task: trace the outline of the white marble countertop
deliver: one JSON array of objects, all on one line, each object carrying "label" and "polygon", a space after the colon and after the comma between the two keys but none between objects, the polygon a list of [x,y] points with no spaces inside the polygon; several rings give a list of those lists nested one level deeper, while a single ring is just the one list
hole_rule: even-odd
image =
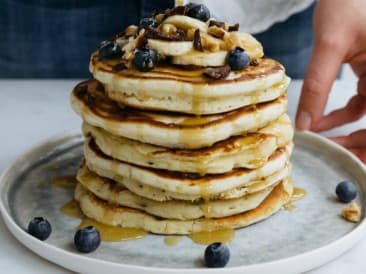
[{"label": "white marble countertop", "polygon": [[[79,128],[81,121],[73,112],[69,104],[69,92],[78,81],[74,80],[0,80],[0,172],[23,151],[44,139],[57,134],[61,134],[72,129]],[[22,245],[9,233],[2,220],[0,218],[0,273],[32,273],[36,274],[63,273],[70,273],[69,271],[50,263],[35,255]],[[308,273],[315,274],[341,274],[345,273],[360,274],[365,273],[366,265],[365,255],[366,251],[366,238],[345,254],[328,264]],[[355,92],[356,83],[351,79],[338,82],[334,85],[334,91],[331,95],[327,111],[344,105],[349,97]],[[296,109],[302,81],[293,81],[289,89],[289,112],[292,118]],[[326,134],[345,134],[360,128],[366,128],[366,116],[363,119],[355,123],[337,129]]]}]

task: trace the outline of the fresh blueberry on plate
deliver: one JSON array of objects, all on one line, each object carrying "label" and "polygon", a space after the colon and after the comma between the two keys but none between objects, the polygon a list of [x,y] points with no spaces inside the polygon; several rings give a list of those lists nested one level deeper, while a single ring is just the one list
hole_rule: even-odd
[{"label": "fresh blueberry on plate", "polygon": [[187,11],[187,16],[197,19],[201,21],[206,22],[209,18],[210,20],[210,12],[208,8],[205,5],[201,4],[194,4],[190,3],[186,5]]},{"label": "fresh blueberry on plate", "polygon": [[112,59],[117,58],[122,56],[122,50],[120,46],[114,41],[106,41],[102,42],[99,48],[99,58],[103,60],[104,59]]},{"label": "fresh blueberry on plate", "polygon": [[228,64],[231,68],[233,70],[240,70],[245,68],[249,66],[250,62],[250,57],[245,53],[244,49],[240,48],[241,47],[236,47],[236,48],[232,50],[228,53],[227,60]]},{"label": "fresh blueberry on plate", "polygon": [[89,227],[82,228],[77,231],[74,237],[74,243],[77,250],[83,253],[89,253],[95,251],[99,246],[101,242],[101,239],[99,231],[94,227],[92,226],[87,226]]},{"label": "fresh blueberry on plate", "polygon": [[36,217],[32,220],[31,220],[28,226],[28,233],[36,238],[43,241],[47,239],[50,235],[52,231],[52,229],[50,224],[47,220],[42,217]]},{"label": "fresh blueberry on plate", "polygon": [[158,58],[157,53],[155,50],[147,49],[140,49],[135,52],[134,60],[133,61],[134,65],[139,71],[146,72],[151,70],[154,69],[158,61]]},{"label": "fresh blueberry on plate", "polygon": [[352,182],[348,181],[343,181],[338,184],[336,188],[336,194],[338,198],[341,202],[347,203],[355,199],[357,195],[357,189],[355,185]]},{"label": "fresh blueberry on plate", "polygon": [[204,257],[205,264],[207,267],[214,268],[225,267],[228,262],[230,257],[230,253],[229,249],[226,245],[222,243],[217,242],[207,246],[205,250]]}]

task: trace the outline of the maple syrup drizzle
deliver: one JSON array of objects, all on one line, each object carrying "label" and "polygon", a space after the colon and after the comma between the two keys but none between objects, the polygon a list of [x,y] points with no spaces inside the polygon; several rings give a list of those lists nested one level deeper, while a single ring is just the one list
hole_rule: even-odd
[{"label": "maple syrup drizzle", "polygon": [[200,116],[195,116],[193,117],[185,118],[181,123],[180,121],[179,125],[189,126],[193,126],[205,124],[211,122],[209,121],[213,121],[208,117]]},{"label": "maple syrup drizzle", "polygon": [[292,198],[291,196],[291,201],[294,202],[299,200],[305,197],[307,194],[305,190],[301,188],[295,187],[293,191]]},{"label": "maple syrup drizzle", "polygon": [[100,232],[102,241],[111,242],[117,242],[129,240],[142,238],[148,234],[145,230],[141,229],[116,227],[108,225],[103,224],[92,219],[86,218],[82,212],[78,202],[76,200],[72,200],[61,206],[60,211],[63,215],[70,217],[82,219],[81,223],[79,224],[78,229],[89,226],[94,226]]},{"label": "maple syrup drizzle", "polygon": [[307,195],[305,190],[301,188],[295,187],[293,191],[293,193],[291,199],[287,204],[283,205],[283,209],[287,211],[292,211],[296,209],[296,204],[295,206],[294,202],[298,201],[303,198]]},{"label": "maple syrup drizzle", "polygon": [[223,229],[211,231],[206,231],[194,233],[193,233],[188,236],[192,239],[191,240],[198,244],[205,245],[207,245],[216,242],[228,243],[232,241],[234,237],[235,233],[235,231],[231,228],[227,228],[229,229]]},{"label": "maple syrup drizzle", "polygon": [[[210,189],[209,185],[204,183],[205,184],[200,185],[200,193],[203,200],[203,202],[202,209],[204,214],[204,218],[206,219],[210,218],[210,213],[211,209],[210,202]],[[205,223],[206,225],[206,222]]]},{"label": "maple syrup drizzle", "polygon": [[287,211],[292,211],[296,209],[297,208],[291,201],[289,202],[284,205],[283,204],[283,209]]},{"label": "maple syrup drizzle", "polygon": [[75,176],[60,176],[62,177],[55,178],[51,183],[52,186],[54,187],[66,189],[74,189],[77,183]]},{"label": "maple syrup drizzle", "polygon": [[71,200],[63,205],[60,209],[60,212],[64,215],[70,217],[76,218],[80,218],[80,219],[84,217],[84,215],[81,210],[79,204],[76,200]]},{"label": "maple syrup drizzle", "polygon": [[125,228],[112,226],[103,224],[94,220],[88,218],[84,218],[78,227],[79,228],[87,227],[88,226],[92,226],[94,227],[100,232],[101,240],[107,242],[117,242],[136,239],[142,238],[148,234],[146,230],[134,228]]},{"label": "maple syrup drizzle", "polygon": [[183,237],[179,236],[165,236],[164,241],[165,245],[170,246],[176,246],[181,239]]},{"label": "maple syrup drizzle", "polygon": [[[60,212],[66,216],[83,219],[82,220],[77,229],[89,226],[94,226],[100,232],[102,241],[109,242],[117,242],[136,239],[142,238],[148,234],[145,230],[134,228],[126,228],[110,226],[88,218],[85,219],[77,201],[71,200],[63,205],[60,209]],[[208,222],[205,222],[205,228],[208,231],[193,233],[188,236],[194,243],[205,245],[217,242],[229,243],[234,237],[235,233],[233,229],[224,229],[211,231]],[[181,236],[165,236],[164,241],[165,245],[170,246],[176,246],[182,238]],[[208,207],[206,211],[210,211]]]}]

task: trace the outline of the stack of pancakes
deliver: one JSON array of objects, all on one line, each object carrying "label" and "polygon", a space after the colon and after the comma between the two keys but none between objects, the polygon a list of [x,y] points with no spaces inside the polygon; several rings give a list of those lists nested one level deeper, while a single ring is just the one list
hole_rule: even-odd
[{"label": "stack of pancakes", "polygon": [[[77,174],[78,184],[75,191],[75,197],[86,216],[108,225],[139,228],[158,234],[188,234],[202,231],[244,227],[269,217],[290,200],[293,188],[290,176],[291,165],[289,160],[292,150],[293,129],[286,113],[287,107],[286,91],[289,81],[282,66],[274,60],[264,58],[260,44],[248,34],[243,34],[242,45],[253,61],[249,67],[238,71],[232,71],[220,79],[207,76],[207,66],[201,65],[208,62],[211,69],[220,69],[223,64],[218,55],[225,51],[212,52],[208,50],[198,51],[189,47],[188,41],[161,41],[151,38],[146,46],[164,47],[164,61],[148,72],[141,72],[126,62],[139,35],[125,39],[122,59],[101,59],[97,50],[91,57],[90,67],[94,79],[77,84],[71,95],[72,106],[84,121],[82,128],[85,138],[84,161]],[[199,26],[201,32],[205,31],[201,21],[181,15],[174,15],[176,26],[184,28],[190,23],[190,27]],[[179,24],[179,18],[187,25]]]}]

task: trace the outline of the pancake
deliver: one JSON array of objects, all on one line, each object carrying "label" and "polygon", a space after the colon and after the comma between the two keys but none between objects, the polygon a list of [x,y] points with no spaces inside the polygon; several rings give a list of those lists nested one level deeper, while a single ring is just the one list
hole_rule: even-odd
[{"label": "pancake", "polygon": [[271,123],[266,127],[256,132],[241,136],[232,137],[227,140],[216,143],[211,147],[194,150],[189,150],[185,149],[177,150],[151,145],[139,142],[122,137],[115,136],[100,128],[94,127],[86,123],[83,124],[83,132],[85,136],[92,136],[100,150],[105,154],[119,160],[142,166],[160,169],[164,169],[174,171],[204,174],[222,173],[230,171],[235,168],[242,167],[253,169],[259,167],[265,163],[270,155],[279,147],[282,147],[292,140],[293,134],[293,129],[288,115],[282,115],[279,119]]},{"label": "pancake", "polygon": [[153,216],[142,211],[125,207],[113,205],[98,198],[79,184],[77,186],[75,193],[75,198],[79,203],[81,209],[86,216],[104,224],[123,227],[140,228],[153,233],[160,234],[188,234],[196,232],[217,230],[221,229],[245,227],[263,220],[267,218],[279,210],[284,205],[289,202],[292,194],[293,188],[291,180],[285,180],[277,185],[258,207],[248,211],[227,217],[211,219],[202,218],[193,220],[186,220],[166,219]]},{"label": "pancake", "polygon": [[286,166],[292,150],[292,142],[284,148],[279,148],[271,155],[266,163],[261,167],[257,169],[252,169],[238,168],[223,174],[212,174],[203,176],[193,173],[185,173],[173,172],[137,166],[129,163],[114,159],[104,154],[100,150],[92,139],[87,139],[84,146],[84,155],[86,164],[88,168],[101,176],[113,179],[117,176],[123,177],[134,180],[153,187],[176,193],[201,195],[203,197],[220,193],[231,189],[249,184],[251,181],[266,177],[282,169]]},{"label": "pancake", "polygon": [[102,83],[109,97],[122,104],[142,109],[173,111],[201,115],[214,114],[226,112],[249,105],[270,101],[279,97],[285,93],[290,81],[285,75],[285,70],[280,64],[271,59],[258,59],[258,65],[249,67],[238,72],[231,72],[227,78],[222,80],[215,80],[209,79],[203,75],[204,68],[195,68],[185,69],[181,66],[167,65],[162,65],[149,72],[140,72],[134,69],[128,69],[116,72],[113,68],[117,61],[104,60],[100,61],[98,53],[94,53],[91,58],[90,69],[95,79]]},{"label": "pancake", "polygon": [[203,218],[219,218],[233,215],[250,210],[258,206],[269,194],[272,190],[274,186],[268,187],[253,194],[245,195],[239,198],[224,200],[205,201],[191,202],[174,200],[162,202],[152,200],[136,195],[121,185],[114,181],[101,177],[90,171],[85,166],[80,168],[76,179],[89,191],[99,198],[113,204],[141,210],[152,215],[164,218],[173,219],[185,220]]},{"label": "pancake", "polygon": [[114,101],[108,99],[102,86],[93,80],[80,83],[74,90],[71,96],[71,103],[74,109],[82,118],[86,122],[94,126],[102,128],[115,135],[142,142],[160,146],[175,148],[184,148],[195,149],[210,146],[219,141],[225,140],[231,136],[239,135],[255,131],[265,126],[271,122],[277,119],[286,111],[287,105],[287,100],[286,96],[282,96],[273,101],[242,108],[222,114],[196,117],[177,113],[161,113],[145,111],[140,111],[135,109],[118,106]]},{"label": "pancake", "polygon": [[[169,191],[148,185],[135,180],[120,176],[114,174],[113,181],[141,197],[160,202],[174,200],[181,200],[195,202],[203,200],[202,194],[186,194]],[[243,186],[236,187],[216,194],[209,194],[205,193],[205,199],[212,200],[222,200],[238,198],[248,194],[251,194],[265,189],[274,185],[285,178],[290,177],[291,166],[288,162],[285,167],[278,171],[264,178],[256,179]],[[99,172],[100,176],[110,176],[110,172],[106,172],[100,169]]]}]

